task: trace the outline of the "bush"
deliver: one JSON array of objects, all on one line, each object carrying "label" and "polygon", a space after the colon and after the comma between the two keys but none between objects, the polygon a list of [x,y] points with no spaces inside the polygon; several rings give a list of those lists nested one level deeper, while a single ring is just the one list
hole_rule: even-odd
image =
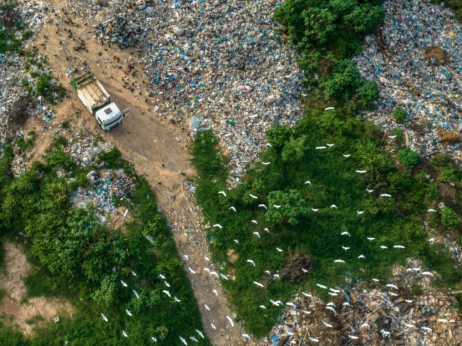
[{"label": "bush", "polygon": [[408,148],[406,148],[398,151],[398,155],[397,156],[398,158],[405,167],[411,171],[422,161],[422,159],[419,154],[414,151]]},{"label": "bush", "polygon": [[397,123],[403,123],[406,118],[407,118],[407,114],[403,109],[399,108],[395,108],[393,115],[394,118]]},{"label": "bush", "polygon": [[373,104],[374,101],[378,100],[379,96],[379,90],[377,84],[373,81],[366,81],[358,90],[357,95],[358,99],[358,103],[360,104],[362,108],[370,108]]},{"label": "bush", "polygon": [[58,82],[54,81],[52,76],[48,74],[41,74],[36,84],[35,90],[37,94],[45,97],[50,103],[54,104],[65,97],[67,93],[66,89],[61,85]]},{"label": "bush", "polygon": [[443,225],[448,229],[456,229],[459,223],[459,216],[453,209],[446,207],[441,210],[442,215],[441,217]]}]

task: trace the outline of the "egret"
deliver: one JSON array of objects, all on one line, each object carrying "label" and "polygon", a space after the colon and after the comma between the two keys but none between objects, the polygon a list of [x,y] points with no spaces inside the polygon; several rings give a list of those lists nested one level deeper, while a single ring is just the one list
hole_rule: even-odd
[{"label": "egret", "polygon": [[338,207],[334,204],[333,204],[329,207],[332,208],[338,209]]},{"label": "egret", "polygon": [[251,339],[249,335],[244,333],[244,334],[241,335],[247,340],[250,340]]},{"label": "egret", "polygon": [[399,295],[393,292],[389,291],[388,290],[388,294],[393,296],[397,296]]},{"label": "egret", "polygon": [[182,259],[183,258],[186,262],[187,261],[189,260],[189,256],[187,255],[183,255]]},{"label": "egret", "polygon": [[265,270],[267,271],[263,272],[269,275],[271,275],[270,271],[269,270]]},{"label": "egret", "polygon": [[271,147],[273,146],[269,143],[266,143],[265,146]]},{"label": "egret", "polygon": [[341,233],[342,236],[346,236],[344,235],[349,236],[351,237],[351,234],[349,232],[345,231]]},{"label": "egret", "polygon": [[195,337],[191,336],[190,335],[190,339],[195,342],[198,343],[199,342]]},{"label": "egret", "polygon": [[383,245],[381,245],[380,248],[383,249],[388,249],[388,247]]},{"label": "egret", "polygon": [[306,268],[301,268],[302,272],[307,273],[308,273],[308,270],[304,269]]},{"label": "egret", "polygon": [[338,294],[337,293],[329,292],[328,293],[329,295],[334,296],[338,296]]},{"label": "egret", "polygon": [[432,329],[428,327],[422,326],[421,329],[425,331],[432,331]]},{"label": "egret", "polygon": [[357,209],[357,214],[360,215],[364,214],[364,211],[358,211]]},{"label": "egret", "polygon": [[310,209],[314,212],[316,212],[320,209],[316,209],[312,208]]},{"label": "egret", "polygon": [[269,233],[269,229],[268,228],[264,228],[264,232],[265,230],[268,234]]},{"label": "egret", "polygon": [[264,285],[258,282],[254,281],[253,282],[254,284],[260,287],[264,287]]},{"label": "egret", "polygon": [[408,304],[414,302],[411,300],[405,299],[405,302],[408,303]]},{"label": "egret", "polygon": [[278,279],[280,278],[280,275],[279,274],[275,274],[272,276]]},{"label": "egret", "polygon": [[321,288],[326,289],[327,289],[327,287],[321,284],[319,284],[317,283],[316,285]]},{"label": "egret", "polygon": [[234,242],[237,244],[240,242],[236,239],[234,239]]},{"label": "egret", "polygon": [[230,323],[233,328],[234,326],[234,324],[231,318],[232,317],[227,316],[226,317]]},{"label": "egret", "polygon": [[357,173],[363,174],[367,172],[366,170],[356,170],[356,174]]},{"label": "egret", "polygon": [[379,195],[382,197],[393,197],[389,194],[384,193]]},{"label": "egret", "polygon": [[398,135],[389,135],[388,138],[393,139]]},{"label": "egret", "polygon": [[350,339],[354,339],[354,340],[358,339],[358,337],[350,334],[348,334],[348,336]]},{"label": "egret", "polygon": [[[329,288],[329,290],[333,291],[334,292],[339,293],[342,291],[331,288]],[[332,304],[335,306],[335,305],[333,302]]]},{"label": "egret", "polygon": [[312,295],[305,292],[302,292],[302,295],[306,296],[304,297],[308,297],[312,298]]},{"label": "egret", "polygon": [[219,274],[222,279],[227,280],[228,280],[227,276],[225,276],[225,275],[221,273]]},{"label": "egret", "polygon": [[327,306],[334,306],[335,307],[336,306],[335,303],[331,302],[330,302],[325,305]]},{"label": "egret", "polygon": [[234,206],[230,206],[232,207],[229,207],[229,209],[234,211],[235,212],[236,212],[236,208]]},{"label": "egret", "polygon": [[350,154],[343,154],[343,156],[346,158],[348,158],[352,155]]},{"label": "egret", "polygon": [[222,229],[222,226],[219,224],[215,224],[212,226],[213,228],[217,227],[221,229]]},{"label": "egret", "polygon": [[183,337],[179,336],[179,338],[182,342],[184,345],[188,345],[186,341]]},{"label": "egret", "polygon": [[192,274],[196,274],[196,273],[192,268],[188,267],[188,269]]},{"label": "egret", "polygon": [[325,308],[328,309],[334,312],[335,314],[336,312],[336,311],[333,307],[329,306]]},{"label": "egret", "polygon": [[287,302],[286,305],[293,307],[291,308],[296,308],[296,305],[295,304],[291,302]]},{"label": "egret", "polygon": [[311,312],[306,310],[302,310],[305,315],[307,315],[311,314]]},{"label": "egret", "polygon": [[437,322],[447,323],[450,322],[446,319],[438,319]]},{"label": "egret", "polygon": [[366,190],[369,194],[373,192],[375,190],[371,189],[367,189],[366,187]]},{"label": "egret", "polygon": [[310,181],[308,179],[305,183],[305,184],[309,184],[311,186],[312,185]]},{"label": "egret", "polygon": [[215,325],[212,323],[211,322],[211,327],[216,330],[217,329]]},{"label": "egret", "polygon": [[276,248],[278,252],[283,252],[283,250],[277,247],[278,248]]},{"label": "egret", "polygon": [[249,259],[248,258],[247,262],[250,263],[255,267],[255,262],[253,260]]},{"label": "egret", "polygon": [[209,268],[205,267],[207,268],[204,268],[203,270],[208,272],[210,274],[211,273]]},{"label": "egret", "polygon": [[427,212],[437,213],[435,212],[438,212],[434,209],[428,209]]},{"label": "egret", "polygon": [[351,248],[349,247],[341,246],[345,251],[349,250]]},{"label": "egret", "polygon": [[260,238],[260,234],[257,232],[253,232],[254,236],[255,235],[259,238]]},{"label": "egret", "polygon": [[269,162],[260,162],[264,165],[268,165],[271,163]]},{"label": "egret", "polygon": [[311,337],[309,337],[309,340],[313,342],[319,342],[319,340],[315,338]]},{"label": "egret", "polygon": [[258,224],[257,220],[251,220],[252,223],[257,224]]},{"label": "egret", "polygon": [[259,204],[258,207],[261,207],[267,210],[268,209],[266,205],[264,204]]},{"label": "egret", "polygon": [[126,310],[126,314],[131,317],[132,317],[132,313],[127,309]]},{"label": "egret", "polygon": [[162,292],[169,296],[171,299],[171,295],[169,291],[165,290],[162,291]]},{"label": "egret", "polygon": [[127,284],[122,280],[121,279],[121,284],[125,287],[127,287]]},{"label": "egret", "polygon": [[209,311],[210,311],[210,309],[208,305],[206,304],[204,304],[205,309]]},{"label": "egret", "polygon": [[217,296],[218,296],[218,294],[217,290],[214,289],[212,292]]},{"label": "egret", "polygon": [[205,338],[203,333],[200,331],[196,329],[196,332],[204,339]]},{"label": "egret", "polygon": [[434,277],[434,275],[430,272],[426,271],[421,273],[423,275]]},{"label": "egret", "polygon": [[249,196],[254,199],[258,199],[258,197],[254,195],[249,193]]},{"label": "egret", "polygon": [[131,271],[132,275],[136,277],[138,275],[133,271]]},{"label": "egret", "polygon": [[152,341],[156,343],[157,343],[157,338],[155,337],[151,337]]},{"label": "egret", "polygon": [[225,198],[227,196],[225,191],[219,191],[218,194],[222,194]]},{"label": "egret", "polygon": [[213,271],[214,272],[210,272],[210,274],[216,276],[214,277],[219,278],[219,276],[217,272]]},{"label": "egret", "polygon": [[158,277],[161,279],[166,279],[166,278],[163,274],[159,274]]},{"label": "egret", "polygon": [[125,330],[123,330],[122,333],[124,337],[128,337],[127,332],[126,334]]},{"label": "egret", "polygon": [[325,326],[329,328],[332,328],[334,326],[324,321],[322,321]]},{"label": "egret", "polygon": [[404,249],[405,247],[406,246],[398,245],[394,245],[393,248],[395,248]]},{"label": "egret", "polygon": [[370,325],[369,324],[365,322],[366,323],[364,323],[359,327],[361,328],[370,327]]},{"label": "egret", "polygon": [[181,302],[180,298],[179,300],[175,295],[174,297],[174,301],[177,302]]},{"label": "egret", "polygon": [[375,278],[371,279],[375,282],[379,282],[379,280]]},{"label": "egret", "polygon": [[273,206],[274,208],[278,209],[282,206],[274,204]]},{"label": "egret", "polygon": [[411,324],[408,324],[403,322],[403,325],[404,323],[405,327],[410,328],[414,328],[415,326]]},{"label": "egret", "polygon": [[398,287],[396,285],[392,284],[387,284],[386,286],[391,288],[398,289]]},{"label": "egret", "polygon": [[384,337],[390,336],[391,334],[392,333],[383,329],[380,330],[380,331]]},{"label": "egret", "polygon": [[326,144],[328,147],[333,147],[335,145],[333,144],[328,144],[330,143]]},{"label": "egret", "polygon": [[435,238],[431,238],[430,237],[429,242],[434,242],[435,240]]},{"label": "egret", "polygon": [[270,299],[270,301],[273,305],[278,306],[280,305],[280,302],[278,301],[274,301]]},{"label": "egret", "polygon": [[359,254],[358,259],[365,259],[365,256],[364,255],[360,255]]},{"label": "egret", "polygon": [[341,305],[348,306],[349,306],[351,305],[347,302],[345,302]]},{"label": "egret", "polygon": [[136,297],[138,299],[139,299],[139,295],[137,291],[133,289],[132,291]]},{"label": "egret", "polygon": [[315,147],[316,150],[321,150],[326,149],[326,146],[318,146],[320,147]]},{"label": "egret", "polygon": [[338,259],[333,262],[337,263],[345,263],[345,261],[340,259]]},{"label": "egret", "polygon": [[373,237],[367,237],[368,240],[371,241],[375,240],[375,238]]},{"label": "egret", "polygon": [[262,309],[266,309],[267,308],[263,305],[258,306]]},{"label": "egret", "polygon": [[102,313],[101,314],[101,315],[104,321],[107,322],[108,322],[108,320],[106,316]]}]

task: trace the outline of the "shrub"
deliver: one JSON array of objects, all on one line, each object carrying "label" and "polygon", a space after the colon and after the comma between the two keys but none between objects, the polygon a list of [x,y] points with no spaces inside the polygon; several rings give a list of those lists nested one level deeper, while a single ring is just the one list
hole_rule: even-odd
[{"label": "shrub", "polygon": [[379,90],[376,83],[373,81],[366,81],[358,90],[357,95],[358,99],[358,103],[364,108],[370,108],[373,104],[373,102],[377,100],[379,97]]},{"label": "shrub", "polygon": [[407,118],[407,114],[403,109],[399,108],[395,108],[393,115],[394,118],[397,123],[403,123],[406,118]]},{"label": "shrub", "polygon": [[412,150],[408,148],[406,148],[398,151],[398,155],[397,156],[403,165],[411,171],[419,164],[422,160],[419,154]]},{"label": "shrub", "polygon": [[48,74],[41,74],[37,82],[35,90],[37,94],[45,97],[50,103],[55,104],[59,100],[63,99],[67,93],[65,88],[61,85],[55,81],[53,81],[53,77]]},{"label": "shrub", "polygon": [[442,214],[441,219],[442,217],[442,222],[447,229],[456,229],[459,223],[459,216],[453,209],[446,207],[442,209]]}]

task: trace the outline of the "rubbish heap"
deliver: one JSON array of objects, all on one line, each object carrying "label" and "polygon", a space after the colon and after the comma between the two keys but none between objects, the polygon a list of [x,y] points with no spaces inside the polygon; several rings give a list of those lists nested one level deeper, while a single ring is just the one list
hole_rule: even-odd
[{"label": "rubbish heap", "polygon": [[[365,115],[387,131],[391,131],[395,128],[400,128],[407,133],[409,146],[423,156],[428,157],[437,152],[452,154],[460,158],[462,145],[460,135],[462,128],[462,117],[461,92],[462,74],[461,59],[462,25],[454,18],[454,14],[441,5],[432,5],[428,0],[393,1],[389,0],[384,3],[385,13],[384,21],[377,33],[366,37],[364,49],[354,60],[364,79],[376,81],[381,94],[377,109]],[[408,115],[403,125],[396,124],[392,115],[395,108],[402,108]],[[457,139],[448,145],[443,145],[441,136],[448,130],[455,131]],[[442,131],[440,137],[437,132],[438,129]]]},{"label": "rubbish heap", "polygon": [[[124,47],[133,45],[146,54],[141,60],[151,81],[149,96],[160,99],[152,113],[156,117],[168,116],[171,122],[190,124],[193,117],[201,120],[200,127],[195,119],[189,133],[193,135],[199,129],[212,128],[219,137],[225,150],[229,154],[231,166],[231,184],[236,184],[247,163],[256,159],[266,143],[265,130],[275,123],[294,125],[301,116],[299,94],[303,92],[302,80],[305,74],[296,66],[296,52],[286,44],[278,41],[282,36],[275,30],[276,26],[272,19],[274,12],[280,3],[274,0],[269,1],[243,2],[206,1],[202,0],[188,1],[175,0],[174,2],[160,1],[141,1],[111,2],[109,8],[114,8],[112,13],[106,8],[99,7],[87,14],[90,18],[97,16],[101,21],[95,27],[94,36],[100,38],[103,44],[117,44]],[[74,1],[66,8],[71,11],[72,5],[83,1]],[[73,11],[79,11],[77,4]]]},{"label": "rubbish heap", "polygon": [[438,275],[424,271],[421,261],[408,259],[407,267],[395,267],[392,272],[392,279],[390,283],[370,283],[360,282],[351,287],[337,288],[335,296],[327,302],[323,302],[313,295],[305,293],[296,296],[293,302],[286,303],[292,307],[284,310],[279,324],[260,345],[310,345],[315,343],[352,345],[363,344],[394,345],[459,345],[462,341],[462,325],[456,309],[457,301],[450,291],[431,287],[431,281]]}]

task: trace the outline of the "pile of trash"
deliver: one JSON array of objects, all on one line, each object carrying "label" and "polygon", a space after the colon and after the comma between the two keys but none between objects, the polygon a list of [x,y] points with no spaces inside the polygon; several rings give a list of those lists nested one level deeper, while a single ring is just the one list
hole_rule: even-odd
[{"label": "pile of trash", "polygon": [[[145,55],[140,61],[151,81],[149,94],[161,101],[153,110],[154,117],[168,116],[171,122],[191,125],[189,134],[193,135],[197,130],[212,128],[219,137],[225,152],[229,155],[231,167],[231,185],[237,183],[247,164],[256,159],[266,143],[265,130],[275,123],[294,125],[301,115],[299,96],[303,91],[304,73],[296,65],[296,52],[287,44],[278,41],[282,37],[272,19],[274,12],[280,4],[277,0],[247,3],[197,0],[192,2],[177,0],[173,2],[161,1],[146,1],[104,2],[105,6],[90,5],[86,10],[88,17],[99,18],[100,22],[94,25],[95,29],[94,36],[100,39],[103,44],[117,44],[122,47],[134,46]],[[83,2],[75,0],[66,7],[67,11],[80,12]]]},{"label": "pile of trash", "polygon": [[295,297],[294,301],[286,304],[291,308],[284,309],[280,325],[274,327],[270,334],[262,344],[282,345],[286,344],[305,345],[315,343],[346,344],[441,345],[456,345],[462,343],[462,326],[456,309],[457,301],[451,291],[432,288],[431,281],[437,278],[437,274],[424,270],[420,261],[408,259],[407,267],[396,266],[392,272],[392,281],[387,284],[381,283],[377,280],[369,284],[361,282],[349,288],[329,288],[333,298],[328,302],[323,302],[315,296],[305,292]]},{"label": "pile of trash", "polygon": [[[432,5],[429,0],[392,1],[388,0],[384,3],[385,19],[378,32],[366,38],[364,50],[354,60],[363,78],[374,81],[379,85],[380,95],[377,108],[366,116],[389,132],[398,127],[407,133],[409,147],[425,157],[429,157],[438,152],[444,152],[461,158],[462,140],[460,133],[462,129],[462,95],[461,91],[462,79],[461,54],[462,26],[451,11],[442,5]],[[402,125],[396,123],[393,117],[394,108],[402,108],[406,113],[407,118]],[[447,132],[455,136],[454,140],[444,143]]]}]

